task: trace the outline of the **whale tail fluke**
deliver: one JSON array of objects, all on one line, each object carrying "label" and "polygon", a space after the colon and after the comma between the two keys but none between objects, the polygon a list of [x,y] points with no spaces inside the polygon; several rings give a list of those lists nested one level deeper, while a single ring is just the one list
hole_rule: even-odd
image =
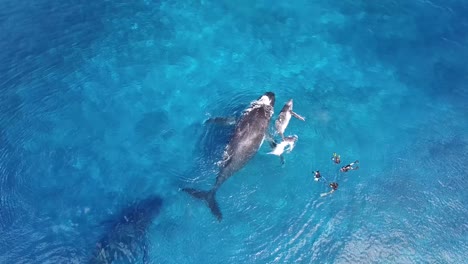
[{"label": "whale tail fluke", "polygon": [[215,198],[216,190],[214,189],[207,191],[198,190],[191,188],[183,188],[182,191],[186,192],[192,196],[198,199],[205,201],[210,209],[212,213],[217,219],[219,221],[223,220],[222,219],[222,214],[217,202]]}]

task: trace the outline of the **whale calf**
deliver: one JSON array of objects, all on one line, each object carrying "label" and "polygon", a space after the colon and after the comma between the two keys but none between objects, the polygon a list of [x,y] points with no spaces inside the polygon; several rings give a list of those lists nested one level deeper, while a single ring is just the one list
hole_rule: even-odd
[{"label": "whale calf", "polygon": [[216,192],[225,181],[246,165],[251,158],[255,155],[264,141],[268,126],[274,111],[275,95],[273,92],[267,92],[252,102],[250,106],[243,112],[239,120],[236,124],[234,132],[227,145],[224,152],[222,161],[219,163],[220,167],[216,180],[211,190],[205,191],[188,188],[181,189],[194,197],[205,201],[208,206],[218,221],[222,221],[222,214],[215,197]]},{"label": "whale calf", "polygon": [[279,115],[276,121],[275,120],[275,125],[276,131],[282,138],[284,141],[284,133],[290,121],[291,117],[292,116],[293,116],[305,122],[305,118],[299,115],[293,111],[293,99],[290,99],[283,107],[279,114]]},{"label": "whale calf", "polygon": [[298,139],[298,137],[294,135],[295,136],[291,136],[285,137],[283,141],[275,145],[274,149],[270,152],[267,154],[272,154],[277,156],[281,156],[284,153],[285,149],[288,153],[292,151]]},{"label": "whale calf", "polygon": [[270,154],[275,155],[280,157],[281,164],[284,165],[285,162],[283,154],[285,150],[288,154],[289,153],[293,150],[298,139],[297,135],[292,136],[284,137],[283,141],[279,143],[273,142],[270,146],[274,149],[270,152],[266,154]]}]

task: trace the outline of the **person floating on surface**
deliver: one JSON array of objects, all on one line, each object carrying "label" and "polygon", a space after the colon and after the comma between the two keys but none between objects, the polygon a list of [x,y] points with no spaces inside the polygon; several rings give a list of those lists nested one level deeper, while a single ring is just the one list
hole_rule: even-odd
[{"label": "person floating on surface", "polygon": [[327,195],[332,193],[338,189],[338,183],[334,182],[331,182],[329,185],[332,190],[326,193],[323,193],[319,196],[323,197]]},{"label": "person floating on surface", "polygon": [[359,161],[358,160],[354,161],[354,162],[342,167],[340,170],[342,172],[348,172],[350,170],[356,170],[360,168],[358,166],[354,167],[353,167],[354,165],[359,163]]},{"label": "person floating on surface", "polygon": [[322,176],[321,177],[320,171],[315,171],[313,172],[314,174],[314,179],[315,181],[319,181],[320,180]]},{"label": "person floating on surface", "polygon": [[332,160],[335,164],[339,164],[341,162],[340,155],[339,155],[335,153],[333,153]]}]

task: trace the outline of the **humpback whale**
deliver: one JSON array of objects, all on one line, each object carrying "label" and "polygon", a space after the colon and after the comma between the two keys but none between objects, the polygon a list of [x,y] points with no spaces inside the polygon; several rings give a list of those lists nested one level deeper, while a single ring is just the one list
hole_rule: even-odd
[{"label": "humpback whale", "polygon": [[159,213],[162,205],[162,199],[158,196],[151,196],[132,205],[122,210],[118,217],[109,221],[110,225],[110,230],[98,241],[96,250],[89,262],[91,264],[112,263],[115,261],[121,261],[131,263],[138,262],[138,253],[141,253],[143,263],[148,263],[147,243],[146,238],[146,232],[152,221]]},{"label": "humpback whale", "polygon": [[281,156],[285,150],[289,153],[290,152],[292,151],[298,138],[295,134],[294,136],[291,136],[285,137],[283,141],[278,144],[275,145],[274,149],[270,152],[267,154],[272,154],[277,156]]},{"label": "humpback whale", "polygon": [[267,92],[252,102],[248,108],[244,110],[239,120],[236,124],[234,132],[225,149],[222,161],[219,163],[220,167],[216,180],[211,190],[206,191],[189,188],[183,188],[182,190],[193,196],[206,202],[211,211],[220,222],[222,219],[222,214],[215,197],[216,192],[224,182],[247,164],[250,159],[254,156],[262,144],[265,138],[265,134],[269,125],[270,120],[273,114],[273,109],[275,101],[275,94],[272,92]]},{"label": "humpback whale", "polygon": [[289,153],[293,150],[298,139],[299,138],[296,135],[292,136],[284,137],[283,141],[279,143],[273,142],[272,145],[273,150],[267,154],[272,154],[280,157],[281,163],[283,166],[285,162],[283,154],[285,150],[288,154]]},{"label": "humpback whale", "polygon": [[284,140],[284,133],[290,121],[291,117],[292,116],[293,116],[305,122],[305,118],[299,115],[293,111],[293,99],[290,99],[283,107],[279,114],[278,118],[275,122],[275,126],[277,133],[279,133],[282,139]]}]

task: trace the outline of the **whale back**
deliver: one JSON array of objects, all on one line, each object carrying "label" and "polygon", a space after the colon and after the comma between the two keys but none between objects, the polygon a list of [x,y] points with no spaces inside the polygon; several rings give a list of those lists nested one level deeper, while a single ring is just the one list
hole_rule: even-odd
[{"label": "whale back", "polygon": [[235,131],[225,150],[225,157],[217,181],[216,186],[220,185],[231,176],[243,167],[256,153],[262,144],[264,139],[265,134],[268,128],[271,117],[273,113],[273,108],[268,105],[262,105],[264,106],[257,107],[246,112],[236,126]]}]

